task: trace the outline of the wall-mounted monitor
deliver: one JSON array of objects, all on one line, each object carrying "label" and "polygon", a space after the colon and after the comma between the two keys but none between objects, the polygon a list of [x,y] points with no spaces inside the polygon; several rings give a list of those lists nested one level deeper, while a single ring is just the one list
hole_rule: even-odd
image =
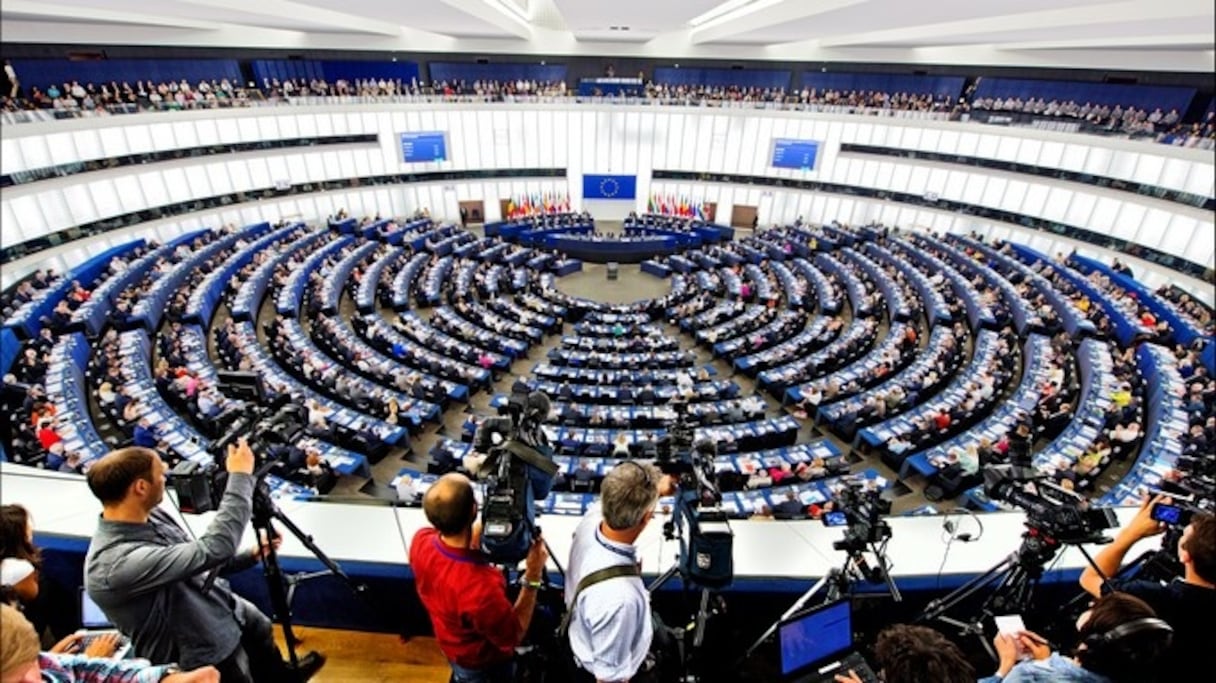
[{"label": "wall-mounted monitor", "polygon": [[409,132],[400,134],[400,145],[403,163],[421,163],[443,161],[447,160],[447,144],[446,133],[441,131],[432,131],[430,132]]},{"label": "wall-mounted monitor", "polygon": [[771,165],[776,168],[786,168],[800,170],[814,170],[820,145],[819,141],[782,138],[774,139]]}]

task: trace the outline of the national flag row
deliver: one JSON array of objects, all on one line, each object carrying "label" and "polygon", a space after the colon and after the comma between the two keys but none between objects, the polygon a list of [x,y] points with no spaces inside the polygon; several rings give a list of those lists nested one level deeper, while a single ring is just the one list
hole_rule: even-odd
[{"label": "national flag row", "polygon": [[566,213],[571,211],[569,196],[555,193],[535,193],[533,194],[526,194],[519,197],[509,199],[507,207],[507,219],[543,214],[549,214]]},{"label": "national flag row", "polygon": [[650,213],[703,220],[707,220],[707,213],[705,203],[690,199],[684,196],[678,197],[674,195],[656,195],[652,194],[649,199],[647,211]]}]

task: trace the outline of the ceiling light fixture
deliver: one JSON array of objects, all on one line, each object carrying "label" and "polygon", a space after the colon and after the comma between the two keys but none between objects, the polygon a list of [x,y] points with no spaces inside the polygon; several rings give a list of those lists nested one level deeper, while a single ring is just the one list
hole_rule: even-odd
[{"label": "ceiling light fixture", "polygon": [[755,0],[728,0],[693,18],[688,23],[692,26],[698,26],[726,14],[737,10],[745,6]]},{"label": "ceiling light fixture", "polygon": [[481,0],[481,2],[495,10],[508,15],[511,19],[516,20],[526,25],[529,23],[529,18],[525,10],[518,5],[514,0]]},{"label": "ceiling light fixture", "polygon": [[712,25],[733,21],[767,8],[781,3],[787,0],[730,0],[689,21],[690,25],[695,29],[704,29]]}]

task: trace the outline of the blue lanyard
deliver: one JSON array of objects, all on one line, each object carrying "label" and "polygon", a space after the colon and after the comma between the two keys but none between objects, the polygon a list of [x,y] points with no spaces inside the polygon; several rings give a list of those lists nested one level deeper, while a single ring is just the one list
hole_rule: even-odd
[{"label": "blue lanyard", "polygon": [[606,549],[633,562],[635,561],[635,553],[632,547],[627,550],[611,545],[607,540],[602,537],[600,530],[597,525],[595,532],[595,538],[596,542]]}]

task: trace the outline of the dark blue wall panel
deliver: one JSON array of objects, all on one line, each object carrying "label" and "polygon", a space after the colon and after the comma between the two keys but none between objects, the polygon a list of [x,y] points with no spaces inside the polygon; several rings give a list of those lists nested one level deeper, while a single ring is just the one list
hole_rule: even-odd
[{"label": "dark blue wall panel", "polygon": [[430,62],[428,66],[432,83],[437,83],[463,80],[470,82],[481,80],[499,81],[500,82],[522,80],[542,82],[558,82],[566,80],[567,70],[566,65],[550,65],[515,63],[487,64],[456,62]]},{"label": "dark blue wall panel", "polygon": [[746,70],[699,68],[656,68],[654,72],[654,82],[659,84],[674,85],[697,85],[731,87],[781,88],[786,89],[790,88],[791,72],[781,70]]},{"label": "dark blue wall panel", "polygon": [[225,79],[238,83],[242,81],[238,60],[198,59],[122,59],[91,61],[52,60],[36,59],[17,59],[12,62],[23,85],[44,90],[52,83],[62,86],[66,82],[78,81],[83,85],[90,83],[100,84],[115,81],[119,83],[151,80],[156,83],[172,80],[179,81],[184,78],[194,87],[200,80]]},{"label": "dark blue wall panel", "polygon": [[378,80],[400,79],[403,84],[408,84],[419,79],[419,66],[416,62],[400,61],[396,62],[370,61],[348,61],[326,60],[321,63],[325,78],[331,83],[340,79],[352,81],[372,78]]},{"label": "dark blue wall panel", "polygon": [[925,76],[901,74],[854,73],[807,71],[801,74],[801,87],[820,91],[829,90],[852,91],[875,91],[888,93],[930,94],[936,97],[957,98],[961,93],[965,79],[961,77],[947,76]]}]

